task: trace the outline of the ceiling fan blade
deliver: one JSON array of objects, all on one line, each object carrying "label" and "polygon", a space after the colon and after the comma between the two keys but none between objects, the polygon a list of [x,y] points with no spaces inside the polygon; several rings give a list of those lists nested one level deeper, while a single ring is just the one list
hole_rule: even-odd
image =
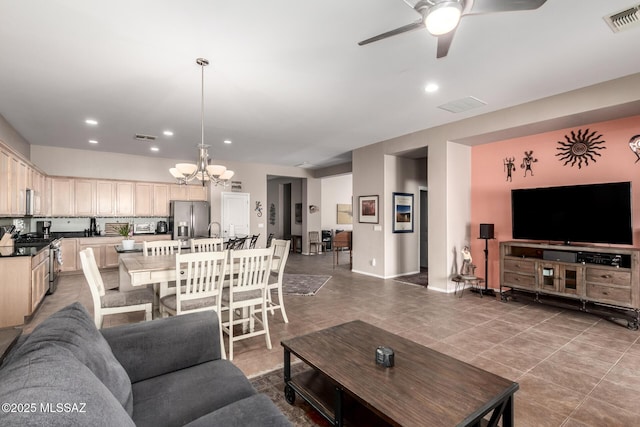
[{"label": "ceiling fan blade", "polygon": [[442,58],[447,56],[450,47],[455,33],[455,29],[446,34],[438,36],[437,51],[436,58]]},{"label": "ceiling fan blade", "polygon": [[378,35],[362,41],[357,44],[361,46],[403,33],[425,27],[424,23],[423,23],[422,19],[419,20],[412,23],[395,29]]},{"label": "ceiling fan blade", "polygon": [[474,0],[469,11],[464,14],[481,14],[512,11],[533,10],[542,6],[547,0],[512,0],[508,1],[500,0]]}]

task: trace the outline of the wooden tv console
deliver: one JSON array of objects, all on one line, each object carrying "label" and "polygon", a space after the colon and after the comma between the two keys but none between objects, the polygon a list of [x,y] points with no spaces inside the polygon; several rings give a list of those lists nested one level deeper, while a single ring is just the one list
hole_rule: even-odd
[{"label": "wooden tv console", "polygon": [[640,322],[640,250],[632,248],[589,246],[557,245],[519,241],[500,242],[500,291],[502,300],[506,301],[517,292],[533,294],[536,301],[574,308],[615,320],[626,320],[628,329],[637,330]]}]

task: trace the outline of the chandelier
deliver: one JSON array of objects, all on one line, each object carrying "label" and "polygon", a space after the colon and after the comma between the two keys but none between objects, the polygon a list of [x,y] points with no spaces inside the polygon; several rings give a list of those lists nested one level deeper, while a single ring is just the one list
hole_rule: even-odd
[{"label": "chandelier", "polygon": [[228,170],[222,165],[209,165],[210,160],[208,153],[209,145],[204,144],[204,67],[209,65],[209,60],[202,58],[197,58],[196,63],[201,66],[201,143],[197,145],[199,152],[198,160],[196,164],[188,163],[177,163],[174,168],[170,168],[169,172],[177,179],[179,184],[185,184],[195,179],[201,180],[203,187],[208,181],[216,185],[227,186],[230,179],[234,176],[234,171]]}]

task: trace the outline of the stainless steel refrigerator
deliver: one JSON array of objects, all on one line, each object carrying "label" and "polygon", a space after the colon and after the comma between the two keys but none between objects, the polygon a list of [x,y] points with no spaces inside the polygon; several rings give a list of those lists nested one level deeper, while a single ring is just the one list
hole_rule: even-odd
[{"label": "stainless steel refrigerator", "polygon": [[[170,209],[169,226],[172,232],[172,240],[185,240],[191,238],[198,238],[209,237],[210,209],[209,203],[205,201],[170,201]],[[186,225],[187,229],[183,229]]]}]

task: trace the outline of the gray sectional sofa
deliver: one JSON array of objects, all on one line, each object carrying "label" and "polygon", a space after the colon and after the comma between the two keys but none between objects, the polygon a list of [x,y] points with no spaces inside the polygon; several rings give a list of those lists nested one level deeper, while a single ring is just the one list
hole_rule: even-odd
[{"label": "gray sectional sofa", "polygon": [[0,366],[0,425],[41,426],[226,426],[290,426],[289,421],[266,395],[257,393],[243,373],[229,361],[221,359],[220,339],[217,313],[209,311],[99,330],[82,304],[76,303],[61,310],[36,327],[31,334],[21,337]]}]

